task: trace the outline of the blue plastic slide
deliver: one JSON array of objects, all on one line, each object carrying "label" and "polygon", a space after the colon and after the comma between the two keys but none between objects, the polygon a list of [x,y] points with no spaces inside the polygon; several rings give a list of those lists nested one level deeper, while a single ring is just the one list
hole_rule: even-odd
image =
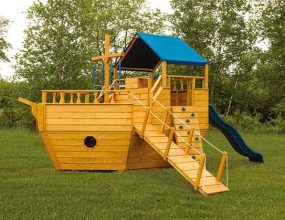
[{"label": "blue plastic slide", "polygon": [[225,136],[233,148],[240,154],[244,156],[249,158],[250,161],[259,162],[263,162],[263,155],[253,150],[247,145],[238,132],[234,127],[223,119],[217,111],[213,105],[209,105],[209,116],[210,124],[220,130]]}]

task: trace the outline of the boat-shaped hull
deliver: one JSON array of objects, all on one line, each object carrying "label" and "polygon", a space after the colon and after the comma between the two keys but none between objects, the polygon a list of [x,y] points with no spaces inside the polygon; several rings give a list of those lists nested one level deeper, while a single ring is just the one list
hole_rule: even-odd
[{"label": "boat-shaped hull", "polygon": [[[113,103],[108,104],[102,103],[95,104],[77,103],[65,104],[41,103],[37,104],[21,98],[18,100],[32,106],[32,112],[37,121],[37,127],[54,166],[58,170],[120,170],[170,166],[152,149],[136,135],[132,134],[133,116],[133,103],[127,103],[119,104]],[[88,143],[88,138],[93,142],[89,147]]]}]

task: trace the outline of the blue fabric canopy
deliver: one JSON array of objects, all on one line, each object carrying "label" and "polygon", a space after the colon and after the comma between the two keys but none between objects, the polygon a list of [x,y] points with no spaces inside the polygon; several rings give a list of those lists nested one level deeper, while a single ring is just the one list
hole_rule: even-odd
[{"label": "blue fabric canopy", "polygon": [[117,67],[121,63],[120,68],[127,70],[132,70],[147,71],[152,72],[162,60],[171,64],[179,64],[188,65],[203,66],[207,64],[207,61],[185,42],[181,39],[177,37],[164,36],[162,35],[149,34],[138,32],[125,50],[124,52],[124,56],[120,58],[117,62]]},{"label": "blue fabric canopy", "polygon": [[184,41],[181,39],[177,37],[165,36],[161,35],[149,34],[138,32],[137,35],[152,51],[158,56],[161,61],[165,61],[172,64],[198,65],[199,66],[206,65],[207,61],[199,54]]}]

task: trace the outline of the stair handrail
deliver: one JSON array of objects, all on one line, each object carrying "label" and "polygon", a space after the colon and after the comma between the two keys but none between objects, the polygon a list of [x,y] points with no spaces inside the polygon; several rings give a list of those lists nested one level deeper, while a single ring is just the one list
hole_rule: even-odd
[{"label": "stair handrail", "polygon": [[[134,99],[141,105],[146,109],[148,109],[146,110],[150,112],[149,113],[155,117],[160,123],[166,127],[171,130],[172,129],[168,124],[163,121],[154,113],[153,112],[151,109],[139,100],[139,98],[134,95],[133,94]],[[200,155],[202,155],[202,153],[196,149],[184,139],[181,135],[176,132],[178,131],[174,131],[175,134],[186,144]]]},{"label": "stair handrail", "polygon": [[[223,151],[219,149],[209,141],[205,138],[192,127],[187,124],[179,118],[173,113],[158,101],[152,97],[151,97],[154,101],[155,102],[159,104],[163,109],[174,117],[180,122],[190,129],[193,129],[195,134],[197,134],[202,139],[206,142],[213,148],[222,154],[222,156],[220,162],[219,167],[216,178],[218,180],[216,181],[221,181],[223,171],[226,166],[226,177],[227,187],[228,185],[228,155],[226,151]],[[192,147],[192,145],[188,143],[176,132],[174,133],[184,142],[189,146],[197,151],[196,149]]]},{"label": "stair handrail", "polygon": [[195,134],[197,134],[199,136],[206,142],[216,150],[222,154],[225,152],[219,149],[214,145],[206,139],[192,127],[187,124],[179,118],[173,113],[158,101],[152,97],[152,98],[154,101],[154,102],[158,103],[161,107],[175,118],[184,125],[190,129],[194,129]]},{"label": "stair handrail", "polygon": [[152,87],[150,91],[150,93],[153,93],[154,92],[156,88],[159,84],[162,78],[162,77],[160,74],[156,81],[154,85]]},{"label": "stair handrail", "polygon": [[151,114],[163,124],[164,126],[169,128],[170,130],[170,132],[167,145],[166,148],[164,158],[165,161],[166,159],[171,146],[171,142],[170,141],[173,136],[173,134],[175,134],[180,137],[182,141],[183,141],[190,147],[199,154],[201,158],[201,163],[200,161],[199,166],[196,177],[196,181],[194,183],[194,188],[197,192],[201,179],[202,178],[203,178],[202,183],[204,187],[205,185],[205,177],[203,171],[205,167],[206,169],[206,155],[203,153],[202,153],[196,149],[190,144],[186,141],[185,141],[183,137],[180,136],[174,128],[170,127],[167,123],[162,121],[156,114],[151,111],[151,108],[150,108],[143,103],[139,98],[134,95],[133,96],[134,100],[135,100],[142,106],[146,109],[147,109],[147,113],[146,113],[142,130],[143,132],[141,135],[140,133],[141,137],[142,137],[146,126],[146,120],[148,117],[150,112],[150,114]]}]

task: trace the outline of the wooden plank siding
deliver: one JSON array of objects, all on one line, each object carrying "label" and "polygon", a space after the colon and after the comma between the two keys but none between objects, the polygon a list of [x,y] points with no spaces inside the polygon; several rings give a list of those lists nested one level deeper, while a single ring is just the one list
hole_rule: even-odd
[{"label": "wooden plank siding", "polygon": [[[44,131],[46,139],[48,139],[48,149],[52,151],[58,162],[60,170],[125,170],[127,159],[133,120],[133,104],[93,104],[87,105],[67,104],[69,105],[59,104],[55,105],[51,104],[46,104],[45,125],[46,131]],[[96,140],[96,145],[92,148],[87,148],[84,143],[84,139],[88,136],[93,136]]]},{"label": "wooden plank siding", "polygon": [[160,155],[154,150],[152,148],[149,144],[142,139],[136,134],[131,137],[131,138],[129,150],[128,155],[127,165],[127,169],[155,168],[164,167],[168,167],[169,165],[168,163],[164,161]]}]

